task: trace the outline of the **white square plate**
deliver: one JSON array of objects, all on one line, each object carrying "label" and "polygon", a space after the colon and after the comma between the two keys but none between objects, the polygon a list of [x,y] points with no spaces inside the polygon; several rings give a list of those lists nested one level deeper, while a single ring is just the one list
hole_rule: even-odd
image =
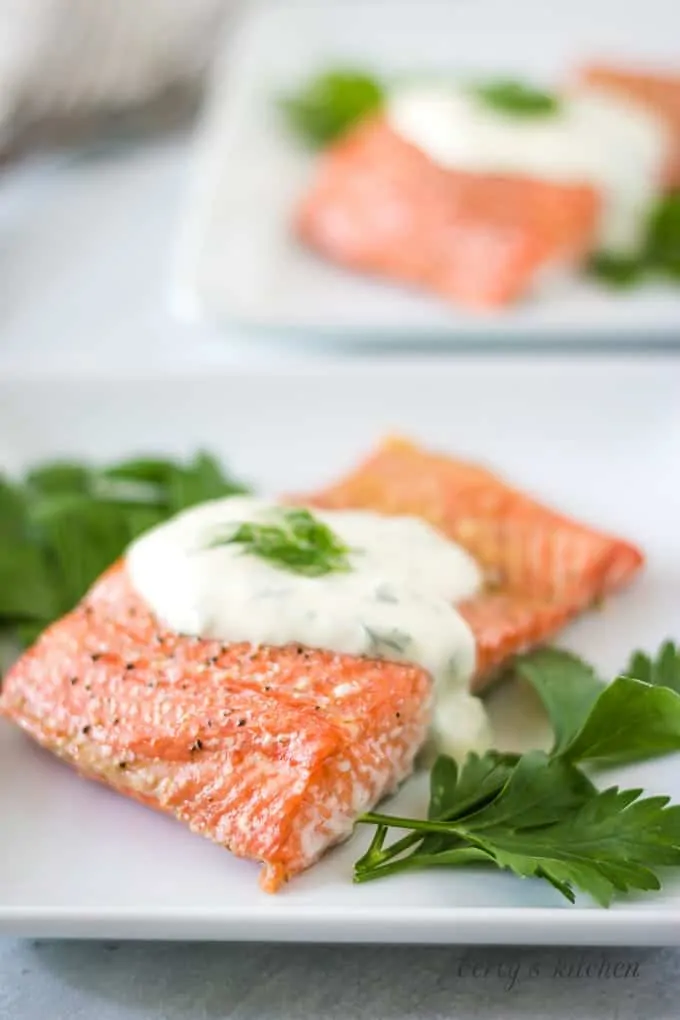
[{"label": "white square plate", "polygon": [[386,73],[445,69],[450,73],[512,74],[559,82],[585,59],[610,56],[628,62],[677,65],[676,35],[668,29],[676,22],[676,0],[630,0],[622,18],[620,0],[525,0],[520,4],[499,0],[389,0],[265,0],[256,5],[234,38],[228,37],[198,141],[196,165],[181,234],[174,285],[176,309],[184,314],[303,335],[309,343],[408,343],[417,339],[435,343],[630,344],[680,342],[680,292],[655,284],[621,295],[580,277],[555,281],[521,305],[498,313],[472,315],[401,287],[347,272],[305,250],[291,235],[290,221],[295,200],[303,193],[313,162],[282,123],[274,102],[314,73],[331,65],[349,64]]},{"label": "white square plate", "polygon": [[[569,629],[564,641],[613,674],[635,645],[653,649],[665,636],[679,637],[680,568],[678,452],[680,448],[680,360],[534,361],[521,358],[348,365],[267,374],[62,383],[6,379],[0,383],[0,467],[14,470],[45,456],[76,455],[103,459],[145,451],[189,453],[201,444],[212,449],[244,477],[273,492],[318,485],[344,471],[386,431],[398,429],[436,447],[490,463],[514,481],[566,511],[638,541],[649,555],[648,570],[633,588]],[[5,724],[0,727],[0,934],[150,938],[499,943],[680,943],[680,884],[670,885],[662,893],[601,910],[584,898],[573,908],[545,883],[474,870],[413,874],[360,886],[351,885],[352,865],[369,837],[362,831],[274,898],[258,891],[256,865],[238,860],[170,820],[80,778]],[[546,737],[531,693],[506,686],[490,698],[502,745],[522,747]],[[680,798],[680,759],[674,757],[615,773],[613,780]],[[425,793],[423,778],[406,783],[394,808],[423,810]]]}]

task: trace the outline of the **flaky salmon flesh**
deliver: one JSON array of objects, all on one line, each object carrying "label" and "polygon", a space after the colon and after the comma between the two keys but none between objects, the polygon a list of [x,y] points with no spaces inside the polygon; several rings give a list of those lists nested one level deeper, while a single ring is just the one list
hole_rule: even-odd
[{"label": "flaky salmon flesh", "polygon": [[[432,678],[417,666],[338,654],[301,646],[257,647],[179,635],[161,625],[131,585],[124,562],[114,565],[95,585],[79,606],[51,627],[8,673],[0,697],[0,712],[83,774],[163,811],[238,855],[264,863],[260,885],[269,892],[315,862],[328,847],[349,835],[356,818],[406,779],[426,738],[432,710]],[[636,547],[576,523],[511,488],[483,468],[424,451],[403,439],[386,441],[361,467],[336,485],[304,499],[309,505],[421,516],[467,549],[479,563],[487,580],[483,592],[459,606],[477,640],[477,670],[472,686],[478,691],[511,655],[554,636],[565,623],[597,600],[629,582],[643,563]]]},{"label": "flaky salmon flesh", "polygon": [[479,309],[503,306],[527,294],[541,272],[557,265],[579,262],[594,244],[601,208],[599,192],[587,184],[557,183],[515,175],[482,174],[441,167],[417,147],[400,137],[383,118],[371,118],[330,146],[320,158],[313,180],[295,215],[294,229],[301,240],[320,254],[353,270],[377,275],[428,290],[452,302]]}]

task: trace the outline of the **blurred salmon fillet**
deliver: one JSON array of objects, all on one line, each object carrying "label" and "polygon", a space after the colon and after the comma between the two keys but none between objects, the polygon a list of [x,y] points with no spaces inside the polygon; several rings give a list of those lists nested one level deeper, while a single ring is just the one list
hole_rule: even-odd
[{"label": "blurred salmon fillet", "polygon": [[680,74],[643,73],[604,64],[592,64],[584,68],[580,74],[580,79],[583,83],[607,90],[640,103],[658,115],[669,127],[673,141],[671,155],[665,176],[665,183],[670,188],[680,187]]},{"label": "blurred salmon fillet", "polygon": [[[238,855],[265,863],[260,884],[269,892],[316,861],[327,847],[349,835],[356,817],[407,777],[428,730],[432,695],[429,675],[419,667],[338,654],[296,645],[257,648],[179,635],[161,626],[132,587],[123,563],[108,570],[76,609],[51,627],[8,673],[0,698],[0,712],[82,773],[169,814]],[[400,439],[387,442],[347,479],[311,498],[317,506],[367,508],[382,512],[415,514],[429,521],[466,547],[484,568],[490,587],[460,607],[475,633],[478,653],[477,688],[511,655],[554,634],[568,620],[598,598],[630,580],[643,561],[640,552],[623,541],[604,536],[547,509],[510,488],[482,468],[426,452]]]},{"label": "blurred salmon fillet", "polygon": [[541,269],[580,259],[593,245],[600,207],[598,192],[588,185],[551,183],[517,176],[496,176],[444,169],[394,131],[381,119],[370,119],[334,144],[322,155],[312,183],[295,216],[295,230],[302,241],[326,257],[357,271],[378,274],[432,291],[451,301],[475,308],[493,308],[515,301],[529,290]]},{"label": "blurred salmon fillet", "polygon": [[643,564],[642,552],[623,540],[600,533],[546,507],[513,488],[482,467],[426,451],[399,437],[382,444],[370,458],[349,476],[319,493],[300,497],[309,505],[331,509],[359,508],[390,514],[405,514],[423,518],[466,549],[484,569],[488,584],[486,590],[459,607],[473,630],[477,644],[477,674],[473,688],[482,688],[494,669],[516,653],[552,637],[568,621],[606,595],[629,582]]}]

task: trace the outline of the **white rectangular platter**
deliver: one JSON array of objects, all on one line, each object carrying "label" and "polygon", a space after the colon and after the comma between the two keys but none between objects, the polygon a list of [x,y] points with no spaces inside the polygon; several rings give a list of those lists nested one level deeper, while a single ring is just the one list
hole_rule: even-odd
[{"label": "white rectangular platter", "polygon": [[582,278],[553,281],[519,306],[491,314],[473,315],[392,285],[347,272],[303,249],[292,236],[290,225],[294,204],[304,189],[314,163],[281,121],[276,98],[293,91],[311,75],[330,66],[356,66],[383,74],[433,70],[453,74],[509,75],[561,82],[582,62],[600,57],[636,64],[677,66],[676,0],[630,0],[622,17],[620,0],[524,0],[520,5],[501,0],[389,0],[288,0],[264,0],[252,6],[237,32],[229,31],[198,140],[193,178],[182,221],[174,282],[174,305],[185,315],[279,331],[279,339],[304,338],[309,344],[408,344],[416,340],[447,344],[646,344],[680,344],[680,291],[655,284],[623,294]]},{"label": "white rectangular platter", "polygon": [[[17,470],[40,458],[73,455],[104,459],[140,452],[191,453],[199,444],[215,451],[237,472],[271,493],[319,484],[343,471],[386,431],[397,430],[449,452],[483,461],[557,507],[640,542],[648,554],[648,568],[638,584],[565,632],[564,642],[613,674],[635,646],[654,648],[664,637],[680,637],[680,475],[680,358],[569,361],[520,357],[506,359],[343,364],[261,374],[195,375],[175,380],[146,378],[65,382],[4,378],[0,383],[0,469]],[[82,937],[479,943],[680,944],[680,883],[669,883],[663,892],[601,910],[584,898],[572,907],[544,883],[473,870],[414,874],[354,887],[351,868],[369,834],[361,832],[274,898],[258,891],[256,867],[189,833],[176,823],[79,778],[4,723],[0,728],[0,934]],[[518,748],[545,741],[545,729],[529,691],[505,686],[489,698],[501,745]],[[611,780],[680,798],[680,761],[675,757],[616,772]],[[406,784],[395,807],[422,811],[425,791],[423,778]]]}]

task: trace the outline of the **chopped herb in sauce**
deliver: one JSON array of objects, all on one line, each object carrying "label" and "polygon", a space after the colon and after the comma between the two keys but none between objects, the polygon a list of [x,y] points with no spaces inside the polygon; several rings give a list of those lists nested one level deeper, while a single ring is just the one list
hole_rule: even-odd
[{"label": "chopped herb in sauce", "polygon": [[364,628],[369,640],[369,646],[367,650],[367,654],[379,657],[389,657],[390,653],[399,655],[404,653],[411,643],[411,636],[405,632],[395,628],[387,632],[378,632],[364,624]]}]

